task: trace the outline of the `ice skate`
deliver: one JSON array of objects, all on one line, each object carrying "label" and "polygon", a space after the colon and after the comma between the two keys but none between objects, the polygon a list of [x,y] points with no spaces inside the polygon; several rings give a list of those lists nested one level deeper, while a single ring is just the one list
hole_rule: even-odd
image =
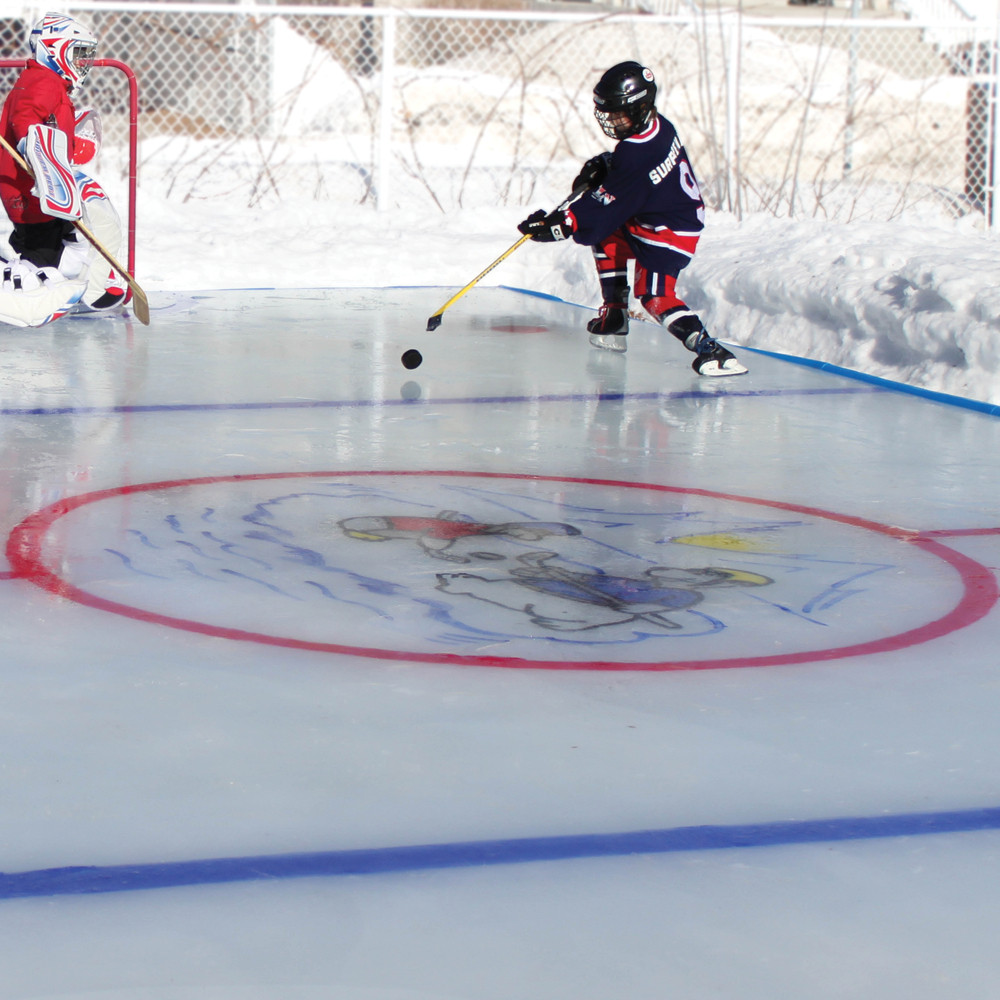
[{"label": "ice skate", "polygon": [[668,331],[684,344],[685,348],[696,355],[691,367],[697,374],[708,377],[730,376],[747,373],[748,369],[737,360],[734,355],[709,335],[698,317],[691,313],[687,313],[668,324]]},{"label": "ice skate", "polygon": [[704,342],[699,342],[697,355],[692,363],[693,370],[700,375],[710,377],[715,377],[737,375],[747,373],[748,369],[738,361],[734,355],[716,341],[704,334]]},{"label": "ice skate", "polygon": [[590,333],[589,341],[591,345],[600,349],[624,354],[627,349],[628,317],[627,306],[606,303],[601,306],[598,316],[588,322],[587,328]]}]

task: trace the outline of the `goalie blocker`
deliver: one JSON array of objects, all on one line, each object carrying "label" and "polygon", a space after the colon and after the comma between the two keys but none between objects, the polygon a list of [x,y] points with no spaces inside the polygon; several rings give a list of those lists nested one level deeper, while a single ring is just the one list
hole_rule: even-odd
[{"label": "goalie blocker", "polygon": [[30,165],[34,176],[33,194],[38,198],[41,208],[45,215],[70,221],[81,220],[83,210],[81,197],[70,161],[66,133],[49,125],[34,124],[29,127],[27,135],[18,145],[18,150]]}]

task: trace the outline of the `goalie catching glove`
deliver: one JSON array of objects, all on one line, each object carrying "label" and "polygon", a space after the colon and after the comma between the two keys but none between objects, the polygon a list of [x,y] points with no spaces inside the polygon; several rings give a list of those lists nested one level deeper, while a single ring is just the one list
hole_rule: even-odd
[{"label": "goalie catching glove", "polygon": [[572,215],[567,211],[558,210],[548,214],[543,210],[538,210],[521,222],[517,228],[523,234],[538,242],[552,242],[564,240],[570,237],[575,229],[575,221]]}]

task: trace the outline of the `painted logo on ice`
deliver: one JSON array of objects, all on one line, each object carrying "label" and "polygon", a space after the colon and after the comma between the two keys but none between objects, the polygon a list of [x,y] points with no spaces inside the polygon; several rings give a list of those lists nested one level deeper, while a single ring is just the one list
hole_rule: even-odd
[{"label": "painted logo on ice", "polygon": [[882,652],[934,638],[976,620],[996,602],[996,583],[989,571],[930,538],[846,516],[785,503],[654,484],[459,472],[354,472],[216,477],[126,486],[60,501],[28,518],[11,533],[7,553],[14,575],[88,606],[156,624],[226,638],[364,657],[471,665],[566,669],[663,670],[801,663]]}]

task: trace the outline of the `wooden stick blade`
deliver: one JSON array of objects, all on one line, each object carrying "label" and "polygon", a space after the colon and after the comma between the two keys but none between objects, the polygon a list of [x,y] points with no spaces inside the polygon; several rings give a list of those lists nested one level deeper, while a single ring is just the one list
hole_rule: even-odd
[{"label": "wooden stick blade", "polygon": [[436,313],[428,318],[426,328],[429,333],[435,330],[441,325],[442,319],[441,313]]},{"label": "wooden stick blade", "polygon": [[133,282],[129,282],[129,286],[132,291],[132,305],[133,311],[137,319],[144,325],[150,325],[150,316],[148,300],[142,288]]}]

